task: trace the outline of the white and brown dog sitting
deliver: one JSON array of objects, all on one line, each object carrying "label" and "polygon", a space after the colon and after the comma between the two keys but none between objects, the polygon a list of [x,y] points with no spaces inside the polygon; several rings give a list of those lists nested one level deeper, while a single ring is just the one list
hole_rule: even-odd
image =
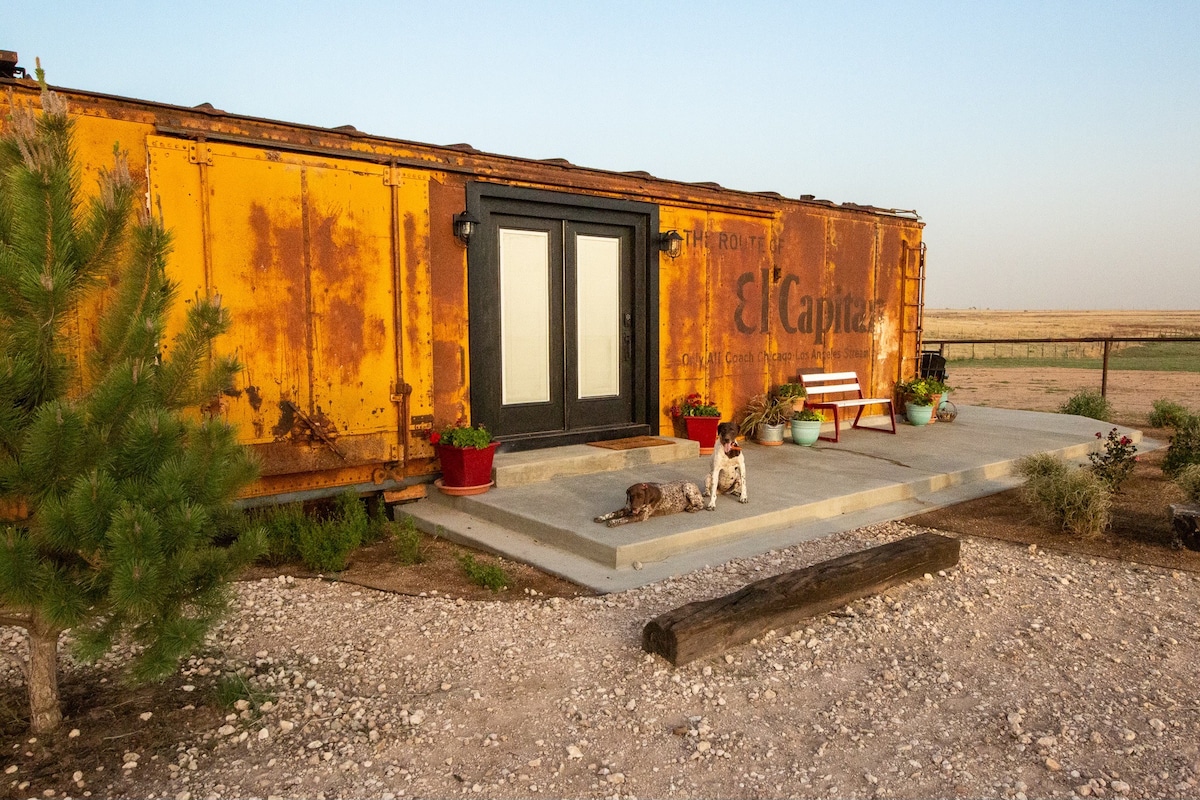
[{"label": "white and brown dog sitting", "polygon": [[606,523],[608,527],[643,521],[652,516],[660,516],[684,511],[695,512],[703,509],[703,500],[697,485],[686,480],[667,483],[638,483],[627,488],[627,503],[623,508],[594,518],[594,522]]},{"label": "white and brown dog sitting", "polygon": [[739,496],[739,501],[744,504],[748,502],[747,476],[744,456],[737,442],[738,426],[732,422],[723,422],[718,427],[716,440],[713,452],[711,474],[705,478],[705,494],[708,498],[707,510],[715,510],[717,493],[721,493]]}]

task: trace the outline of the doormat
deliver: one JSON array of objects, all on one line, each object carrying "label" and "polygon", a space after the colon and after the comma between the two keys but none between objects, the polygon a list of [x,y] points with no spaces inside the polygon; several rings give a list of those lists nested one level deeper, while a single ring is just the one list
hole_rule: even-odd
[{"label": "doormat", "polygon": [[626,450],[647,447],[670,445],[674,443],[670,440],[649,436],[639,436],[628,438],[604,441],[592,442],[587,443],[592,446],[613,450]]}]

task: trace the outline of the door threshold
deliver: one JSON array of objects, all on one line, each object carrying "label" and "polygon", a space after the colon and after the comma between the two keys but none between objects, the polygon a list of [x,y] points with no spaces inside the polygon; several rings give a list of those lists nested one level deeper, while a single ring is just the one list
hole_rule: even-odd
[{"label": "door threshold", "polygon": [[516,452],[539,449],[641,436],[651,435],[650,425],[644,424],[628,424],[619,426],[609,426],[569,431],[558,431],[497,437],[501,443],[503,452]]}]

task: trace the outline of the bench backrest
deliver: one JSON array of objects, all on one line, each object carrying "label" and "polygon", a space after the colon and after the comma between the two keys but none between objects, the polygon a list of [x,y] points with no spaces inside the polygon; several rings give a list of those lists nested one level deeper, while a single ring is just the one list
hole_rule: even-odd
[{"label": "bench backrest", "polygon": [[856,399],[863,399],[863,393],[855,372],[843,372],[841,373],[825,373],[804,375],[800,376],[801,383],[805,388],[807,395],[817,401],[830,399],[828,395],[853,392]]}]

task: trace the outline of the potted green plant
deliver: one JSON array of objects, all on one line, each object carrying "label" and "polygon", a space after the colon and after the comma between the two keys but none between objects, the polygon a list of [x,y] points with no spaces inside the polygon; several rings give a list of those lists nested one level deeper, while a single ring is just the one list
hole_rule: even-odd
[{"label": "potted green plant", "polygon": [[779,386],[776,391],[776,395],[780,398],[790,400],[792,404],[793,410],[797,414],[802,411],[807,393],[806,389],[802,383],[784,383]]},{"label": "potted green plant", "polygon": [[474,426],[459,424],[430,434],[429,441],[435,447],[442,469],[442,478],[434,482],[443,493],[456,496],[480,494],[487,491],[492,484],[492,467],[495,451],[499,444],[482,425]]},{"label": "potted green plant", "polygon": [[672,417],[683,420],[687,438],[700,444],[700,454],[705,455],[713,453],[717,432],[717,428],[721,420],[721,413],[717,405],[710,400],[705,400],[699,392],[689,393],[681,402],[672,405],[671,412]]},{"label": "potted green plant", "polygon": [[812,446],[818,440],[824,420],[821,414],[811,409],[803,409],[793,415],[790,422],[792,441],[796,444],[804,446]]},{"label": "potted green plant", "polygon": [[757,395],[751,399],[739,427],[741,432],[748,436],[752,435],[759,444],[773,446],[782,444],[784,427],[791,418],[793,413],[791,400],[772,395]]},{"label": "potted green plant", "polygon": [[928,424],[931,420],[934,408],[938,403],[943,393],[949,390],[946,384],[935,378],[925,377],[897,383],[897,393],[903,398],[905,406],[905,414],[911,425],[922,426]]}]

